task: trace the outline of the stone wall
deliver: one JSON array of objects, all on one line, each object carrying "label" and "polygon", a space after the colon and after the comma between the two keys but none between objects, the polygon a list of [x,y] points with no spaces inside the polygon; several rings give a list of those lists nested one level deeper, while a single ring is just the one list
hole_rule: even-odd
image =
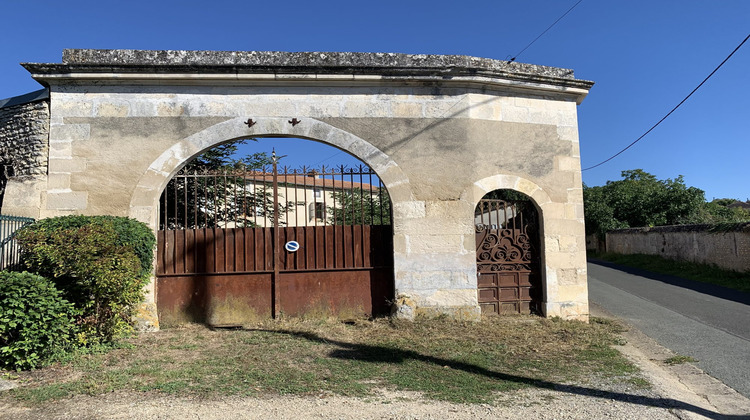
[{"label": "stone wall", "polygon": [[[159,198],[169,179],[191,158],[212,147],[234,139],[252,137],[291,137],[315,140],[346,150],[374,169],[387,188],[393,208],[395,294],[416,304],[415,313],[448,313],[460,318],[478,318],[476,251],[474,208],[487,192],[506,188],[526,194],[534,201],[542,219],[544,315],[588,320],[588,299],[577,108],[593,83],[573,78],[573,71],[475,58],[393,54],[146,51],[67,50],[62,64],[24,64],[35,79],[49,86],[53,99],[50,106],[49,167],[46,181],[15,190],[17,214],[35,218],[74,214],[104,214],[133,217],[157,229]],[[155,306],[155,283],[148,286],[148,305]]]},{"label": "stone wall", "polygon": [[2,207],[6,185],[9,180],[13,182],[26,182],[45,175],[47,167],[49,123],[49,104],[48,99],[34,102],[0,107],[0,210]]},{"label": "stone wall", "polygon": [[605,247],[606,243],[604,240],[600,239],[598,234],[591,234],[586,236],[586,250],[594,252],[604,252],[606,251]]},{"label": "stone wall", "polygon": [[714,229],[709,225],[691,225],[625,229],[609,232],[606,236],[606,251],[621,254],[640,254],[657,255],[667,258],[706,264],[714,264],[722,268],[742,272],[750,271],[750,227],[750,223],[744,223],[725,230]]}]

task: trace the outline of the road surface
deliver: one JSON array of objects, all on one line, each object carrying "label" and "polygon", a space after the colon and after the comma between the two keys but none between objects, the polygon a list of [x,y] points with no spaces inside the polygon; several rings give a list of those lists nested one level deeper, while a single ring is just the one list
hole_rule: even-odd
[{"label": "road surface", "polygon": [[746,397],[750,397],[750,294],[669,276],[650,273],[642,270],[621,267],[608,263],[590,260],[588,266],[589,292],[590,300],[637,328],[660,344],[680,355],[689,356],[699,361],[695,364],[710,375],[720,380]]}]

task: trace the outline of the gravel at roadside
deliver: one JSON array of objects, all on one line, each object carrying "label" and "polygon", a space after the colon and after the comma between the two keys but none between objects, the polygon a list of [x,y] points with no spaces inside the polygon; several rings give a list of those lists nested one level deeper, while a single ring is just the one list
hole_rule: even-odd
[{"label": "gravel at roadside", "polygon": [[498,405],[467,405],[423,400],[414,394],[384,391],[369,399],[346,398],[337,396],[311,397],[228,398],[213,400],[174,398],[162,395],[143,395],[127,393],[120,393],[97,397],[80,397],[48,404],[43,407],[31,410],[20,407],[0,406],[0,417],[19,420],[43,418],[48,419],[210,419],[446,419],[495,419],[499,418],[570,419],[594,418],[660,419],[677,418],[666,408],[640,404],[654,397],[646,395],[636,397],[630,402],[572,394],[566,392],[534,389],[505,394]]}]

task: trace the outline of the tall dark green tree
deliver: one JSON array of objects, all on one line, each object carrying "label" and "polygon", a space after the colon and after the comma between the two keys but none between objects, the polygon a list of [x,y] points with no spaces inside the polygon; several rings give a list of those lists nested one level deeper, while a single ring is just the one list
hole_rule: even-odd
[{"label": "tall dark green tree", "polygon": [[653,175],[640,169],[623,171],[621,180],[609,181],[603,186],[589,187],[584,184],[584,201],[586,228],[586,234],[598,233],[602,237],[607,231],[620,228],[703,223],[715,223],[731,221],[740,221],[741,217],[732,218],[732,212],[706,202],[704,191],[692,186],[686,186],[682,176],[672,179],[659,180]]},{"label": "tall dark green tree", "polygon": [[[270,171],[271,159],[265,152],[251,154],[243,157],[236,157],[239,146],[256,139],[240,139],[222,144],[206,151],[189,162],[169,183],[162,195],[160,216],[162,228],[175,229],[234,226],[239,227],[255,227],[257,218],[272,218],[274,213],[274,203],[270,178],[260,180],[253,174]],[[280,202],[279,207],[280,214],[287,213],[294,203]]]},{"label": "tall dark green tree", "polygon": [[257,170],[265,167],[269,167],[272,163],[271,158],[268,154],[264,152],[254,153],[240,158],[236,157],[240,145],[244,145],[251,141],[258,141],[251,138],[249,139],[240,139],[232,141],[219,145],[207,150],[193,159],[185,166],[183,170],[192,171],[211,171],[235,169],[240,169]]}]

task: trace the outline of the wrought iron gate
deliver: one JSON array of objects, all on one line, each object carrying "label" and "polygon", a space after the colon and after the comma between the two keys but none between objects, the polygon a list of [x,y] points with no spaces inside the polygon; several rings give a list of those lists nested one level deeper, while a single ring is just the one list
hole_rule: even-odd
[{"label": "wrought iron gate", "polygon": [[6,215],[0,215],[0,270],[12,269],[17,267],[21,261],[21,251],[18,244],[14,238],[18,230],[34,222],[34,219],[22,217]]},{"label": "wrought iron gate", "polygon": [[368,316],[386,313],[393,294],[392,230],[390,220],[390,199],[376,175],[368,168],[278,169],[275,164],[269,170],[251,170],[196,173],[180,173],[171,180],[161,197],[157,271],[157,305],[161,324],[167,326],[188,322],[201,322],[217,326],[241,325],[281,315],[298,316]]},{"label": "wrought iron gate", "polygon": [[483,313],[503,314],[508,313],[541,313],[542,290],[541,284],[538,219],[536,210],[530,201],[515,201],[492,199],[482,199],[476,209],[475,217],[479,303]]}]

